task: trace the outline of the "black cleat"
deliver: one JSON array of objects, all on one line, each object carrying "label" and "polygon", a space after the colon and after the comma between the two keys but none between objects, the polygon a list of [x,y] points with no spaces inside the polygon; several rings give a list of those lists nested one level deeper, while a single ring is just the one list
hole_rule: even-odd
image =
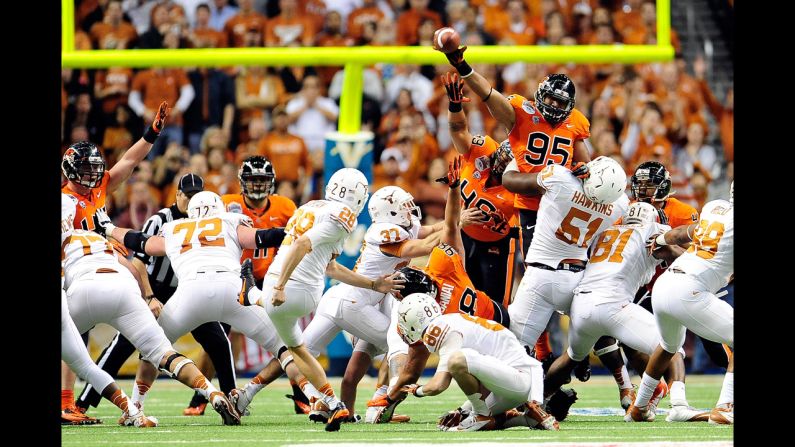
[{"label": "black cleat", "polygon": [[294,405],[294,410],[295,414],[309,414],[311,408],[309,400],[300,387],[296,384],[291,384],[293,395],[284,395],[293,401]]},{"label": "black cleat", "polygon": [[576,365],[574,370],[574,374],[577,379],[582,382],[586,382],[590,379],[591,375],[591,369],[590,360],[587,356],[585,359],[580,362]]},{"label": "black cleat", "polygon": [[544,374],[545,377],[547,373],[547,372],[558,356],[553,353],[549,353],[549,355],[541,361]]},{"label": "black cleat", "polygon": [[256,287],[256,282],[253,275],[252,259],[247,259],[242,263],[240,276],[242,280],[242,286],[239,295],[239,301],[241,305],[248,306],[252,305],[248,298],[250,290]]},{"label": "black cleat", "polygon": [[349,417],[350,414],[346,407],[344,403],[340,401],[337,405],[331,412],[328,418],[328,421],[325,427],[325,431],[331,432],[335,431],[339,431],[341,422],[345,419]]},{"label": "black cleat", "polygon": [[545,410],[550,414],[554,416],[557,421],[563,421],[567,416],[570,408],[577,399],[577,394],[575,390],[568,388],[561,388],[550,397],[545,406]]}]

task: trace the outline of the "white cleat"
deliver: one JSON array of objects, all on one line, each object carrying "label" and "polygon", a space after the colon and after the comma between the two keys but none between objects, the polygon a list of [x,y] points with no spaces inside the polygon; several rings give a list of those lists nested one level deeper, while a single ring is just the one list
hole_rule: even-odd
[{"label": "white cleat", "polygon": [[494,430],[496,427],[496,423],[494,418],[490,416],[478,415],[473,412],[466,418],[461,421],[459,425],[450,428],[446,431],[453,432],[476,431]]},{"label": "white cleat", "polygon": [[253,399],[248,396],[245,388],[243,389],[235,388],[229,392],[229,399],[232,404],[237,412],[242,416],[249,416],[250,414],[248,407]]},{"label": "white cleat", "polygon": [[210,394],[210,398],[209,400],[213,408],[221,417],[224,425],[240,425],[240,414],[226,396],[221,391],[215,391]]},{"label": "white cleat", "polygon": [[673,405],[666,417],[666,422],[704,422],[709,420],[710,412],[698,410],[688,405]]},{"label": "white cleat", "polygon": [[326,403],[322,399],[318,399],[314,397],[310,397],[310,404],[311,410],[309,414],[309,419],[314,422],[327,423],[330,416],[332,412]]},{"label": "white cleat", "polygon": [[364,422],[369,424],[373,424],[377,423],[380,413],[384,410],[385,406],[368,406],[366,412]]},{"label": "white cleat", "polygon": [[724,405],[719,406],[712,409],[709,415],[709,423],[712,424],[729,425],[733,425],[734,417],[734,403],[729,403]]}]

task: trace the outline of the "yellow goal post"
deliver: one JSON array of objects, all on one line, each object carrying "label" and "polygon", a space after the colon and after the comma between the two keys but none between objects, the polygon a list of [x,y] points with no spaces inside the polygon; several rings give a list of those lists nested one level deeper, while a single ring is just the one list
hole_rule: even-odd
[{"label": "yellow goal post", "polygon": [[[251,65],[266,66],[344,66],[344,78],[340,106],[339,133],[354,134],[360,130],[363,80],[363,68],[377,63],[406,64],[447,64],[444,54],[427,47],[394,46],[389,47],[226,48],[201,49],[107,50],[74,51],[74,0],[62,0],[62,67],[67,68],[106,68],[116,66],[134,67],[221,66]],[[657,45],[580,45],[562,46],[558,45],[540,46],[469,46],[465,56],[470,63],[510,64],[516,62],[543,63],[612,63],[631,64],[673,60],[674,49],[670,42],[670,0],[657,0]]]}]

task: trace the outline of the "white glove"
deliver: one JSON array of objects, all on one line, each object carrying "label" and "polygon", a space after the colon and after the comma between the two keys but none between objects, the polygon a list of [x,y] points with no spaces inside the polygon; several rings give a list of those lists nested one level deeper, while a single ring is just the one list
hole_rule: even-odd
[{"label": "white glove", "polygon": [[103,207],[96,210],[95,214],[99,228],[98,229],[102,233],[104,233],[105,237],[110,237],[113,231],[116,227],[112,222],[110,218],[107,214]]}]

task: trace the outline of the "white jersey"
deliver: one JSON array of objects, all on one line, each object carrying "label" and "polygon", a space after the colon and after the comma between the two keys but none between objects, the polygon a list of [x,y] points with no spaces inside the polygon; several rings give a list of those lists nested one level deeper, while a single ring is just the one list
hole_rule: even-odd
[{"label": "white jersey", "polygon": [[292,273],[289,279],[317,287],[322,287],[324,282],[326,268],[334,255],[338,255],[342,252],[344,243],[348,236],[357,225],[357,214],[344,204],[335,201],[323,200],[313,200],[299,207],[287,223],[285,230],[286,235],[277,254],[268,270],[268,274],[279,276],[290,245],[305,233],[312,243],[311,251],[305,255]]},{"label": "white jersey", "polygon": [[669,226],[654,222],[650,223],[626,225],[615,225],[606,230],[597,237],[594,243],[589,261],[578,289],[584,291],[592,291],[605,290],[611,293],[600,294],[600,300],[604,302],[614,302],[631,301],[639,288],[649,282],[654,275],[656,266],[663,262],[647,254],[646,241],[653,235],[670,230]]},{"label": "white jersey", "polygon": [[564,259],[576,259],[587,261],[587,248],[595,236],[610,226],[625,214],[629,205],[629,199],[625,194],[611,204],[597,204],[591,201],[585,196],[581,180],[577,178],[565,167],[558,165],[547,165],[538,175],[538,184],[547,189],[540,201],[534,235],[525,261],[529,263],[541,263],[554,268]]},{"label": "white jersey", "polygon": [[[76,212],[77,199],[70,195],[62,193],[61,196],[62,200],[61,213],[61,238],[62,246],[63,248],[64,241],[71,236],[73,229],[73,223]],[[61,270],[62,288],[64,285],[64,260],[62,255],[62,272]]]},{"label": "white jersey", "polygon": [[185,278],[192,278],[200,271],[228,271],[240,274],[240,260],[242,249],[238,240],[237,229],[239,225],[252,226],[252,221],[247,215],[223,212],[213,217],[179,219],[163,224],[161,228],[161,234],[165,239],[165,249],[174,271],[179,281]]},{"label": "white jersey", "polygon": [[134,278],[127,268],[118,262],[116,253],[110,243],[102,236],[92,231],[77,229],[73,229],[70,235],[63,240],[61,254],[63,267],[65,275],[65,286],[68,290],[71,283],[86,273],[92,273],[102,269],[109,269]]},{"label": "white jersey", "polygon": [[[357,273],[374,280],[384,275],[391,274],[400,268],[409,264],[412,258],[401,257],[402,248],[408,240],[417,239],[421,225],[419,220],[413,219],[413,224],[408,230],[393,223],[375,223],[370,226],[365,234],[359,257],[353,269]],[[360,300],[371,305],[377,305],[387,294],[341,283],[334,286],[335,295],[359,301]]]},{"label": "white jersey", "polygon": [[[448,356],[462,348],[470,348],[480,353],[494,357],[504,362],[508,365],[516,367],[537,363],[535,359],[530,358],[514,334],[499,323],[480,317],[475,317],[461,313],[451,313],[442,315],[434,319],[427,328],[423,336],[422,341],[431,353],[438,352],[440,356],[437,371],[447,371]],[[454,333],[458,333],[462,336],[457,338]]]},{"label": "white jersey", "polygon": [[693,236],[693,241],[689,249],[672,263],[669,269],[677,268],[697,278],[702,282],[714,293],[726,285],[734,272],[733,215],[733,206],[726,200],[715,200],[706,204],[701,211],[700,218]]}]

